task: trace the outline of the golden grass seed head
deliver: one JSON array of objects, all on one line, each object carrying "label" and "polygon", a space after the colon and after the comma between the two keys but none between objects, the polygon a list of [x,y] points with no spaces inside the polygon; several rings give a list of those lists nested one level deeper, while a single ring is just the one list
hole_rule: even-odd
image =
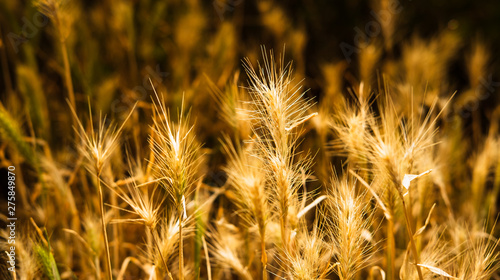
[{"label": "golden grass seed head", "polygon": [[[327,206],[324,215],[327,220],[327,231],[332,241],[338,268],[338,274],[341,279],[353,279],[359,271],[369,264],[371,256],[374,251],[373,245],[365,238],[371,230],[371,220],[373,215],[364,197],[365,192],[356,195],[355,179],[341,178],[334,175],[328,188],[328,193]],[[332,217],[331,219],[326,217]]]},{"label": "golden grass seed head", "polygon": [[289,271],[291,279],[301,280],[324,279],[331,271],[333,267],[330,261],[333,254],[332,248],[324,239],[324,232],[315,225],[313,230],[310,233],[302,224],[295,233],[292,242],[293,250],[288,250],[284,252],[284,258],[278,261],[285,272]]},{"label": "golden grass seed head", "polygon": [[173,200],[177,207],[180,207],[184,199],[190,195],[193,190],[194,183],[197,179],[197,172],[200,162],[200,146],[197,142],[193,134],[193,126],[188,126],[189,121],[189,117],[183,117],[183,107],[178,118],[178,123],[174,123],[164,104],[157,95],[154,107],[156,115],[154,119],[154,125],[155,137],[150,139],[155,157],[155,165],[156,175],[162,182],[161,184]]},{"label": "golden grass seed head", "polygon": [[216,222],[216,227],[209,230],[208,234],[209,240],[209,247],[215,262],[219,267],[233,270],[241,279],[250,280],[253,278],[247,267],[243,264],[242,257],[243,239],[237,227],[229,223],[225,219],[221,219]]}]

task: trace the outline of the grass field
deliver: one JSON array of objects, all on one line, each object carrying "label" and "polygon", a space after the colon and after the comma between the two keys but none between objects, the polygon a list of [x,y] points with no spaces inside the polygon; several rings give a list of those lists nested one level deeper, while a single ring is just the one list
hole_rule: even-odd
[{"label": "grass field", "polygon": [[[0,279],[183,279],[339,279],[343,280],[380,279],[458,279],[467,280],[500,279],[499,216],[500,198],[500,82],[495,25],[500,28],[498,4],[431,4],[392,0],[330,2],[294,0],[283,4],[266,1],[223,0],[205,1],[111,1],[53,0],[15,1],[0,0],[1,77],[0,114],[0,160],[2,192],[0,199]],[[417,17],[426,10],[430,19]],[[432,14],[441,13],[436,22]]]}]

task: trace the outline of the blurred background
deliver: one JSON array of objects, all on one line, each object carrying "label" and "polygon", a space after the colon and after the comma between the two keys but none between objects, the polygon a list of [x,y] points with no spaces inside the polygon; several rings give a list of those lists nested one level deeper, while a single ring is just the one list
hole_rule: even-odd
[{"label": "blurred background", "polygon": [[[425,48],[434,54],[440,65],[439,76],[444,80],[439,84],[449,93],[457,91],[460,96],[469,86],[466,57],[473,51],[475,42],[481,42],[485,55],[490,54],[486,66],[485,80],[500,81],[495,51],[500,47],[499,29],[500,7],[495,1],[416,1],[402,0],[362,1],[301,1],[297,0],[282,2],[233,0],[195,1],[82,1],[75,0],[51,1],[4,1],[0,2],[2,42],[2,100],[9,99],[4,95],[12,90],[28,91],[22,87],[34,87],[38,94],[48,96],[45,114],[57,114],[66,107],[64,87],[64,64],[59,40],[64,40],[77,102],[86,102],[88,95],[104,113],[122,110],[131,104],[126,100],[137,98],[149,101],[151,91],[148,78],[171,93],[185,91],[190,103],[206,105],[206,74],[220,88],[233,79],[234,70],[241,70],[241,58],[248,57],[255,61],[262,45],[279,53],[286,49],[287,60],[293,60],[298,79],[304,79],[305,87],[311,89],[310,94],[321,98],[338,77],[342,91],[368,74],[374,89],[378,83],[377,75],[386,74],[398,82],[405,79],[404,75],[383,61],[404,59],[411,52],[430,68],[434,62],[417,48]],[[59,139],[68,120],[50,116],[52,141]],[[61,3],[58,24],[51,23],[50,12],[44,15],[36,6],[50,5],[57,2]],[[367,61],[362,61],[368,55],[360,50],[365,43],[384,47]],[[478,105],[488,107],[497,95]],[[430,82],[422,77],[414,87]]]}]

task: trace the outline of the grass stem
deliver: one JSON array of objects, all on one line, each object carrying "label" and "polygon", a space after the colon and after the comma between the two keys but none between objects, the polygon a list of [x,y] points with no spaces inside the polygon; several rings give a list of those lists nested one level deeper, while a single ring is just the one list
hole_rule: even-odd
[{"label": "grass stem", "polygon": [[420,266],[417,265],[420,264],[420,259],[414,239],[413,230],[412,232],[410,221],[411,209],[407,209],[405,201],[403,196],[401,192],[399,190],[398,193],[403,204],[406,226],[410,241],[410,246],[414,257],[415,265],[419,278],[419,280],[423,280],[423,275]]},{"label": "grass stem", "polygon": [[179,280],[183,280],[184,278],[183,269],[184,271],[184,261],[183,248],[184,244],[183,239],[183,225],[184,211],[181,209],[182,205],[179,209],[180,216],[179,225],[179,272]]},{"label": "grass stem", "polygon": [[173,280],[172,276],[168,268],[166,260],[164,257],[158,242],[158,238],[153,230],[153,228],[149,227],[148,228],[153,238],[152,238],[155,245],[161,258],[164,265],[166,274],[168,275],[170,280]]},{"label": "grass stem", "polygon": [[97,173],[96,177],[98,186],[100,211],[101,217],[102,228],[102,232],[104,237],[105,248],[106,258],[106,266],[108,275],[108,279],[111,280],[112,278],[112,272],[111,261],[110,256],[108,239],[106,227],[105,217],[104,210],[103,193],[100,181],[100,175],[99,177],[100,172],[99,168],[95,168],[97,169]]},{"label": "grass stem", "polygon": [[265,230],[261,230],[261,254],[262,272],[262,278],[263,280],[267,280],[267,256],[266,249],[265,234]]},{"label": "grass stem", "polygon": [[392,208],[389,208],[391,212],[391,219],[387,219],[387,279],[390,280],[394,280],[395,278],[395,247],[394,228],[393,213]]}]

